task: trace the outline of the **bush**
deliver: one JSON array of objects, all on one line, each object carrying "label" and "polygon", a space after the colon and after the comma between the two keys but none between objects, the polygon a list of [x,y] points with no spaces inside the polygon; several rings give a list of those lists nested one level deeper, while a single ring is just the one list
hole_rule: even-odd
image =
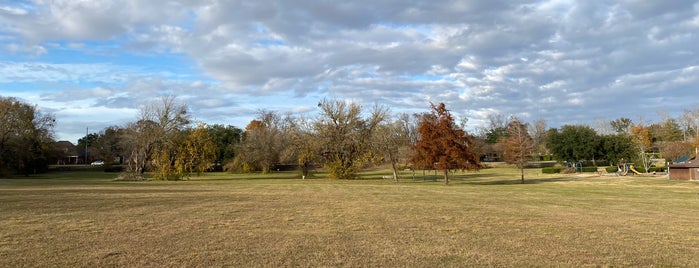
[{"label": "bush", "polygon": [[581,173],[582,172],[597,172],[598,170],[598,168],[593,166],[589,166],[591,167],[582,167]]},{"label": "bush", "polygon": [[651,167],[649,171],[652,172],[664,172],[666,171],[666,167]]},{"label": "bush", "polygon": [[547,168],[542,168],[542,173],[545,174],[552,174],[561,173],[561,172],[563,168],[559,167],[545,167]]},{"label": "bush", "polygon": [[618,171],[618,167],[616,166],[608,166],[610,167],[606,167],[605,170],[608,173],[614,173]]}]

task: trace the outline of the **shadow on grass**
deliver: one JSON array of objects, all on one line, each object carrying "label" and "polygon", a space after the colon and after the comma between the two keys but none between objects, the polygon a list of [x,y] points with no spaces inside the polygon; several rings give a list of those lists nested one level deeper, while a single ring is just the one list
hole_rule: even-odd
[{"label": "shadow on grass", "polygon": [[563,182],[576,181],[580,179],[569,177],[559,177],[537,178],[525,178],[523,183],[519,178],[508,179],[486,180],[474,180],[467,178],[458,178],[452,181],[463,184],[482,185],[511,185],[534,184],[550,183]]},{"label": "shadow on grass", "polygon": [[[470,174],[449,175],[450,184],[479,185],[511,185],[534,184],[550,183],[574,181],[578,181],[579,178],[568,176],[544,177],[525,177],[524,182],[521,181],[518,174],[493,174],[474,173]],[[402,178],[400,182],[411,182],[415,183],[424,182],[443,182],[443,176],[437,175],[427,175],[425,176],[417,176],[413,178]]]}]

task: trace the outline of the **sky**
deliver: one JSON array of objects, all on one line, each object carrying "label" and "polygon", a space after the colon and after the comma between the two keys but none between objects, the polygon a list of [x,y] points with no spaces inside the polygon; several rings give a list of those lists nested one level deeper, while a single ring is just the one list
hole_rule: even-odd
[{"label": "sky", "polygon": [[137,119],[139,106],[170,95],[187,105],[196,122],[232,125],[244,128],[262,109],[307,116],[318,115],[317,103],[324,99],[348,100],[370,107],[376,104],[387,106],[395,113],[427,112],[431,103],[443,102],[457,118],[467,119],[467,130],[485,126],[492,115],[515,116],[528,123],[543,118],[551,128],[567,124],[591,124],[622,117],[652,120],[662,115],[678,116],[685,110],[699,107],[699,1],[657,1],[635,0],[604,1],[406,0],[339,1],[315,0],[243,1],[229,0],[99,0],[46,0],[14,1],[0,0],[0,96],[17,98],[56,116],[55,138],[75,142],[81,137],[113,125],[124,125]]}]

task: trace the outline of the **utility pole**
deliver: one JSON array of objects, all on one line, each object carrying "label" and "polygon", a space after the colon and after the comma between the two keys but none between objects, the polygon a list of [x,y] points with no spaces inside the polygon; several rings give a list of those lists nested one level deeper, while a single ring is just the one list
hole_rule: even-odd
[{"label": "utility pole", "polygon": [[85,163],[87,166],[88,162],[88,139],[89,127],[86,127],[85,145]]}]

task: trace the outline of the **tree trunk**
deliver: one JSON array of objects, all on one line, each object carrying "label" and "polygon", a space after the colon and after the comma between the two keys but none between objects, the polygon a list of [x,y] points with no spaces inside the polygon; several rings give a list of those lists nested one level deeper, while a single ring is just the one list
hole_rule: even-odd
[{"label": "tree trunk", "polygon": [[521,172],[521,183],[524,184],[524,166],[523,166],[520,168]]},{"label": "tree trunk", "polygon": [[445,169],[444,172],[444,185],[448,185],[449,183],[448,173],[448,169]]},{"label": "tree trunk", "polygon": [[394,161],[391,162],[392,166],[393,178],[395,182],[398,182],[399,180],[396,164],[396,162]]}]

